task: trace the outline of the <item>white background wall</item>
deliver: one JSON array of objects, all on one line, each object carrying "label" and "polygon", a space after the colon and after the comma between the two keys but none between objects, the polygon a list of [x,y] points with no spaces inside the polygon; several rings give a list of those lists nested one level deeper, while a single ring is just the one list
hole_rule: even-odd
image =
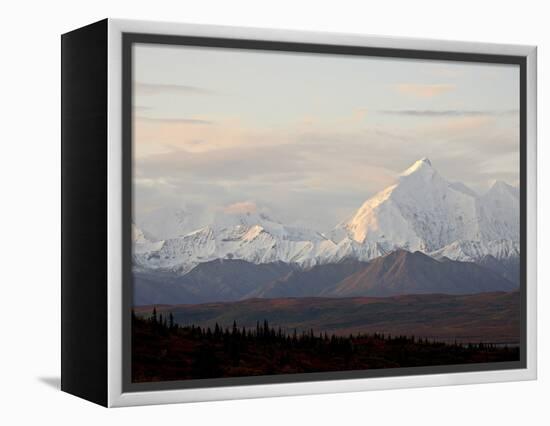
[{"label": "white background wall", "polygon": [[[550,322],[548,282],[548,226],[544,219],[550,212],[547,196],[550,176],[548,140],[548,82],[550,35],[545,1],[527,0],[510,2],[470,0],[335,1],[261,0],[142,1],[134,0],[54,1],[24,1],[2,3],[1,50],[0,194],[1,324],[0,347],[0,424],[45,423],[90,425],[243,424],[266,425],[322,424],[333,425],[369,424],[478,425],[550,424],[549,336],[546,325]],[[59,380],[60,310],[60,34],[105,17],[111,17],[374,34],[509,43],[534,44],[539,46],[539,184],[539,345],[539,381],[533,382],[436,388],[179,405],[107,410],[55,390]]]}]

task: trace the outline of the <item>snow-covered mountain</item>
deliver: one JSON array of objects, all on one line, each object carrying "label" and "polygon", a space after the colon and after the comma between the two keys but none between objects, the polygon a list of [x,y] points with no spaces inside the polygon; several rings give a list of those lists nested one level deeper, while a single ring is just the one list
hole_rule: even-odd
[{"label": "snow-covered mountain", "polygon": [[446,257],[455,260],[466,262],[476,262],[482,259],[486,256],[490,256],[501,260],[514,258],[518,258],[520,253],[519,248],[519,242],[511,240],[503,240],[481,241],[473,241],[459,240],[429,254],[434,258],[439,259]]},{"label": "snow-covered mountain", "polygon": [[[183,272],[187,272],[197,264],[217,259],[240,259],[255,263],[267,263],[281,261],[287,263],[305,264],[308,260],[313,259],[316,253],[323,250],[324,246],[334,246],[334,243],[319,233],[306,229],[284,225],[260,213],[231,213],[219,212],[214,217],[210,224],[180,237],[166,239],[160,242],[157,250],[148,252],[140,250],[134,250],[134,260],[140,266],[155,269],[162,269]],[[134,244],[140,246],[139,241]]]},{"label": "snow-covered mountain", "polygon": [[520,220],[519,215],[520,211],[519,206],[519,189],[503,182],[497,181],[492,186],[489,191],[480,197],[479,201],[480,229],[482,236],[481,241],[487,241],[505,239],[515,241],[519,241],[519,232]]},{"label": "snow-covered mountain", "polygon": [[162,241],[154,241],[148,236],[139,228],[136,225],[132,224],[132,235],[134,256],[138,254],[144,254],[153,253],[157,251],[162,247],[163,243]]},{"label": "snow-covered mountain", "polygon": [[430,161],[425,158],[418,161],[400,175],[398,182],[368,199],[350,219],[338,225],[331,235],[334,239],[344,235],[360,243],[369,242],[385,243],[412,251],[432,252],[459,240],[484,241],[507,239],[515,241],[519,240],[519,200],[513,188],[503,183],[497,182],[484,196],[479,196],[463,184],[448,182],[433,168]]},{"label": "snow-covered mountain", "polygon": [[137,221],[137,225],[141,231],[151,239],[158,241],[173,238],[182,237],[204,226],[209,220],[208,213],[197,208],[185,207],[187,208],[167,207],[163,207],[151,211],[144,215]]},{"label": "snow-covered mountain", "polygon": [[477,261],[487,256],[502,259],[519,256],[519,198],[517,189],[501,182],[495,183],[488,192],[480,196],[462,183],[449,182],[440,175],[428,159],[422,158],[402,173],[395,184],[385,189],[366,201],[349,219],[336,226],[327,236],[312,230],[285,225],[259,212],[233,213],[221,210],[210,217],[197,218],[187,212],[162,211],[154,214],[140,224],[147,232],[134,231],[134,260],[137,266],[147,269],[159,269],[186,273],[198,264],[218,259],[239,259],[254,263],[286,262],[308,268],[318,264],[336,263],[346,259],[367,261],[399,249],[423,252],[437,258],[447,257],[453,260]]}]

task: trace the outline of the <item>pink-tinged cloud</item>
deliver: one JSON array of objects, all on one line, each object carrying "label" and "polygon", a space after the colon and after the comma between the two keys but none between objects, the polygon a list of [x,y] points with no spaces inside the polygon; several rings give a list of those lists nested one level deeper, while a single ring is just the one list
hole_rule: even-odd
[{"label": "pink-tinged cloud", "polygon": [[223,209],[225,213],[231,214],[254,213],[257,211],[257,206],[254,202],[246,201],[244,202],[238,202],[227,206]]},{"label": "pink-tinged cloud", "polygon": [[455,89],[455,86],[450,84],[398,84],[394,87],[399,93],[412,96],[423,98],[429,98],[444,94]]},{"label": "pink-tinged cloud", "polygon": [[434,122],[421,128],[418,134],[429,135],[439,137],[448,137],[460,135],[464,136],[469,135],[473,137],[479,137],[479,133],[483,129],[492,129],[491,125],[494,123],[495,119],[490,117],[479,116],[481,117],[461,117],[453,118],[439,122]]}]

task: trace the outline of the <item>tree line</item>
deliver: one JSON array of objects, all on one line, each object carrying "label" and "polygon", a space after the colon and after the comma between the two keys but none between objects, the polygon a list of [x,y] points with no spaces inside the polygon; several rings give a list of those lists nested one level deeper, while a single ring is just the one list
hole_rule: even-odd
[{"label": "tree line", "polygon": [[445,343],[432,338],[401,335],[394,335],[382,333],[362,333],[350,334],[346,336],[331,334],[324,332],[315,333],[313,329],[299,331],[295,328],[289,332],[279,327],[272,327],[266,319],[256,322],[255,328],[247,328],[243,326],[238,326],[236,321],[233,321],[232,327],[223,327],[216,322],[213,327],[208,326],[202,327],[197,325],[181,326],[175,322],[172,312],[167,315],[158,314],[155,306],[149,318],[137,317],[132,309],[132,322],[142,321],[148,324],[155,333],[163,335],[182,333],[187,334],[192,337],[213,343],[221,341],[226,343],[229,341],[262,343],[269,344],[278,344],[283,346],[304,348],[311,347],[318,348],[324,346],[339,352],[353,352],[355,345],[368,345],[378,341],[402,346],[408,344],[426,346],[444,346],[474,350],[508,349],[507,345],[501,346],[493,343],[477,342],[464,343],[456,341],[452,343]]}]

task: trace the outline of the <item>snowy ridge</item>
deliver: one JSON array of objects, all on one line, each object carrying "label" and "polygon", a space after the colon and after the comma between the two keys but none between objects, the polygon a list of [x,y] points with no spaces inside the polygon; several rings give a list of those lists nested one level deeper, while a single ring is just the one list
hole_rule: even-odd
[{"label": "snowy ridge", "polygon": [[157,252],[163,246],[164,242],[162,241],[153,241],[149,238],[145,234],[141,229],[132,224],[132,234],[134,254],[143,253],[148,253]]},{"label": "snowy ridge", "polygon": [[493,185],[488,192],[481,196],[479,201],[480,217],[480,228],[482,236],[481,240],[510,239],[508,240],[519,241],[519,229],[520,223],[519,212],[519,193],[518,188],[513,187],[503,182],[497,181]]},{"label": "snowy ridge", "polygon": [[156,250],[147,251],[142,249],[144,245],[143,240],[134,241],[134,260],[137,265],[151,269],[159,269],[186,272],[198,264],[217,259],[240,259],[255,263],[267,263],[280,261],[288,263],[305,264],[327,245],[336,245],[325,237],[317,232],[301,228],[285,226],[272,220],[263,214],[252,213],[224,214],[219,213],[211,224],[181,237],[167,239],[159,242]]},{"label": "snowy ridge", "polygon": [[476,262],[481,260],[487,256],[492,256],[496,259],[503,260],[519,257],[520,252],[519,247],[519,242],[510,240],[497,240],[485,242],[481,241],[456,241],[436,251],[428,254],[437,259],[445,257],[454,260],[469,262]]}]

